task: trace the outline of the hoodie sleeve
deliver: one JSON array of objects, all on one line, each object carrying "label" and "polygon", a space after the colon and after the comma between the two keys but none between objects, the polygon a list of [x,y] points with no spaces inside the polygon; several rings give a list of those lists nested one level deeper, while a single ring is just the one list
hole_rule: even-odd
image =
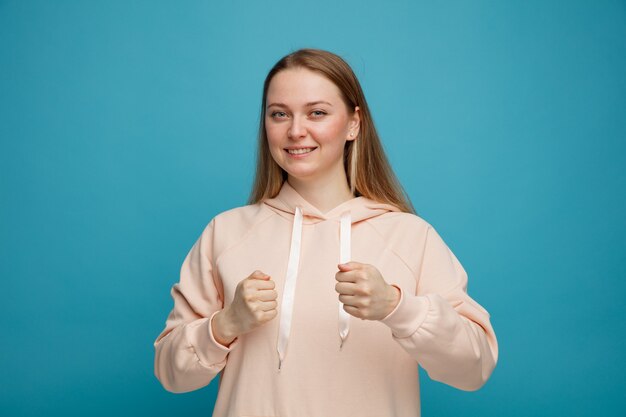
[{"label": "hoodie sleeve", "polygon": [[489,313],[467,294],[467,275],[460,263],[435,230],[429,225],[427,232],[422,264],[417,277],[418,282],[416,295],[407,293],[401,289],[401,298],[395,309],[381,321],[391,329],[393,338],[426,370],[431,379],[468,391],[479,389],[487,381],[496,365],[498,353],[497,340],[489,319]]},{"label": "hoodie sleeve", "polygon": [[165,328],[154,342],[155,354],[155,375],[166,390],[179,393],[195,390],[205,386],[223,369],[226,364],[228,353],[238,345],[239,340],[235,339],[227,348],[215,340],[211,328],[211,320],[216,313],[223,308],[223,289],[213,270],[212,251],[214,220],[212,220],[195,243],[185,258],[180,271],[180,281],[172,286],[171,293],[174,305],[165,323]]}]

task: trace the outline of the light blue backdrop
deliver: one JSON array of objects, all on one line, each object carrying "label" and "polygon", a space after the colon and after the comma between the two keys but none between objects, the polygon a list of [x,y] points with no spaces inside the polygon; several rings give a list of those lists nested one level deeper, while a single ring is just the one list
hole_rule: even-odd
[{"label": "light blue backdrop", "polygon": [[339,53],[352,64],[362,83],[390,159],[420,214],[435,226],[470,274],[469,293],[489,310],[501,345],[500,363],[485,388],[469,394],[423,378],[423,416],[623,416],[625,400],[626,180],[626,6],[624,1],[443,1],[439,2],[323,1],[304,2],[114,1],[0,1],[0,234],[0,271],[2,282],[0,365],[0,415],[9,416],[211,415],[217,384],[183,396],[166,393],[153,375],[153,344],[173,303],[169,294],[185,255],[210,219],[219,212],[245,203],[251,183],[262,81],[269,67],[284,54],[301,47],[319,47]]}]

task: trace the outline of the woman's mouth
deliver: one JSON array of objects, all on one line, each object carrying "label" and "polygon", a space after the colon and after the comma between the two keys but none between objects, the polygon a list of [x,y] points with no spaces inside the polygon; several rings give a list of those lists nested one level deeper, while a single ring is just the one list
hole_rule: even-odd
[{"label": "woman's mouth", "polygon": [[302,155],[307,154],[311,152],[317,148],[315,147],[304,147],[306,148],[288,149],[284,149],[291,155]]}]

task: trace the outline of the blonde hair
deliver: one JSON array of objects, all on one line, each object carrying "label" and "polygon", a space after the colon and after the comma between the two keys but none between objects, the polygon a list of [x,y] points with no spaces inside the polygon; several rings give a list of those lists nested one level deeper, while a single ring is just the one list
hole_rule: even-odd
[{"label": "blonde hair", "polygon": [[355,140],[347,141],[344,151],[344,165],[347,177],[352,193],[357,196],[363,196],[372,200],[393,205],[405,212],[415,213],[409,197],[404,191],[389,163],[377,132],[359,81],[349,65],[339,56],[327,51],[316,49],[300,49],[283,57],[271,69],[265,79],[262,98],[258,142],[256,173],[248,203],[252,204],[277,196],[288,174],[275,162],[269,150],[265,124],[267,91],[270,83],[274,76],[282,70],[296,68],[305,68],[323,75],[337,86],[349,111],[354,112],[356,105],[360,110],[361,124],[359,134]]}]

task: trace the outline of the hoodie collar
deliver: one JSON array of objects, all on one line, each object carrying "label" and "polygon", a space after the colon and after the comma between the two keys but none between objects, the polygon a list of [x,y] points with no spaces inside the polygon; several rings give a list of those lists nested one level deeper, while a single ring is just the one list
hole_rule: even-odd
[{"label": "hoodie collar", "polygon": [[323,213],[316,207],[305,199],[286,181],[284,181],[279,193],[273,198],[265,200],[264,203],[281,216],[292,219],[296,211],[296,207],[300,207],[302,211],[304,224],[317,223],[326,220],[335,219],[339,219],[342,213],[349,211],[351,215],[351,222],[352,224],[390,212],[395,212],[400,211],[397,207],[386,203],[380,203],[362,196],[353,198],[342,203],[325,213]]}]

